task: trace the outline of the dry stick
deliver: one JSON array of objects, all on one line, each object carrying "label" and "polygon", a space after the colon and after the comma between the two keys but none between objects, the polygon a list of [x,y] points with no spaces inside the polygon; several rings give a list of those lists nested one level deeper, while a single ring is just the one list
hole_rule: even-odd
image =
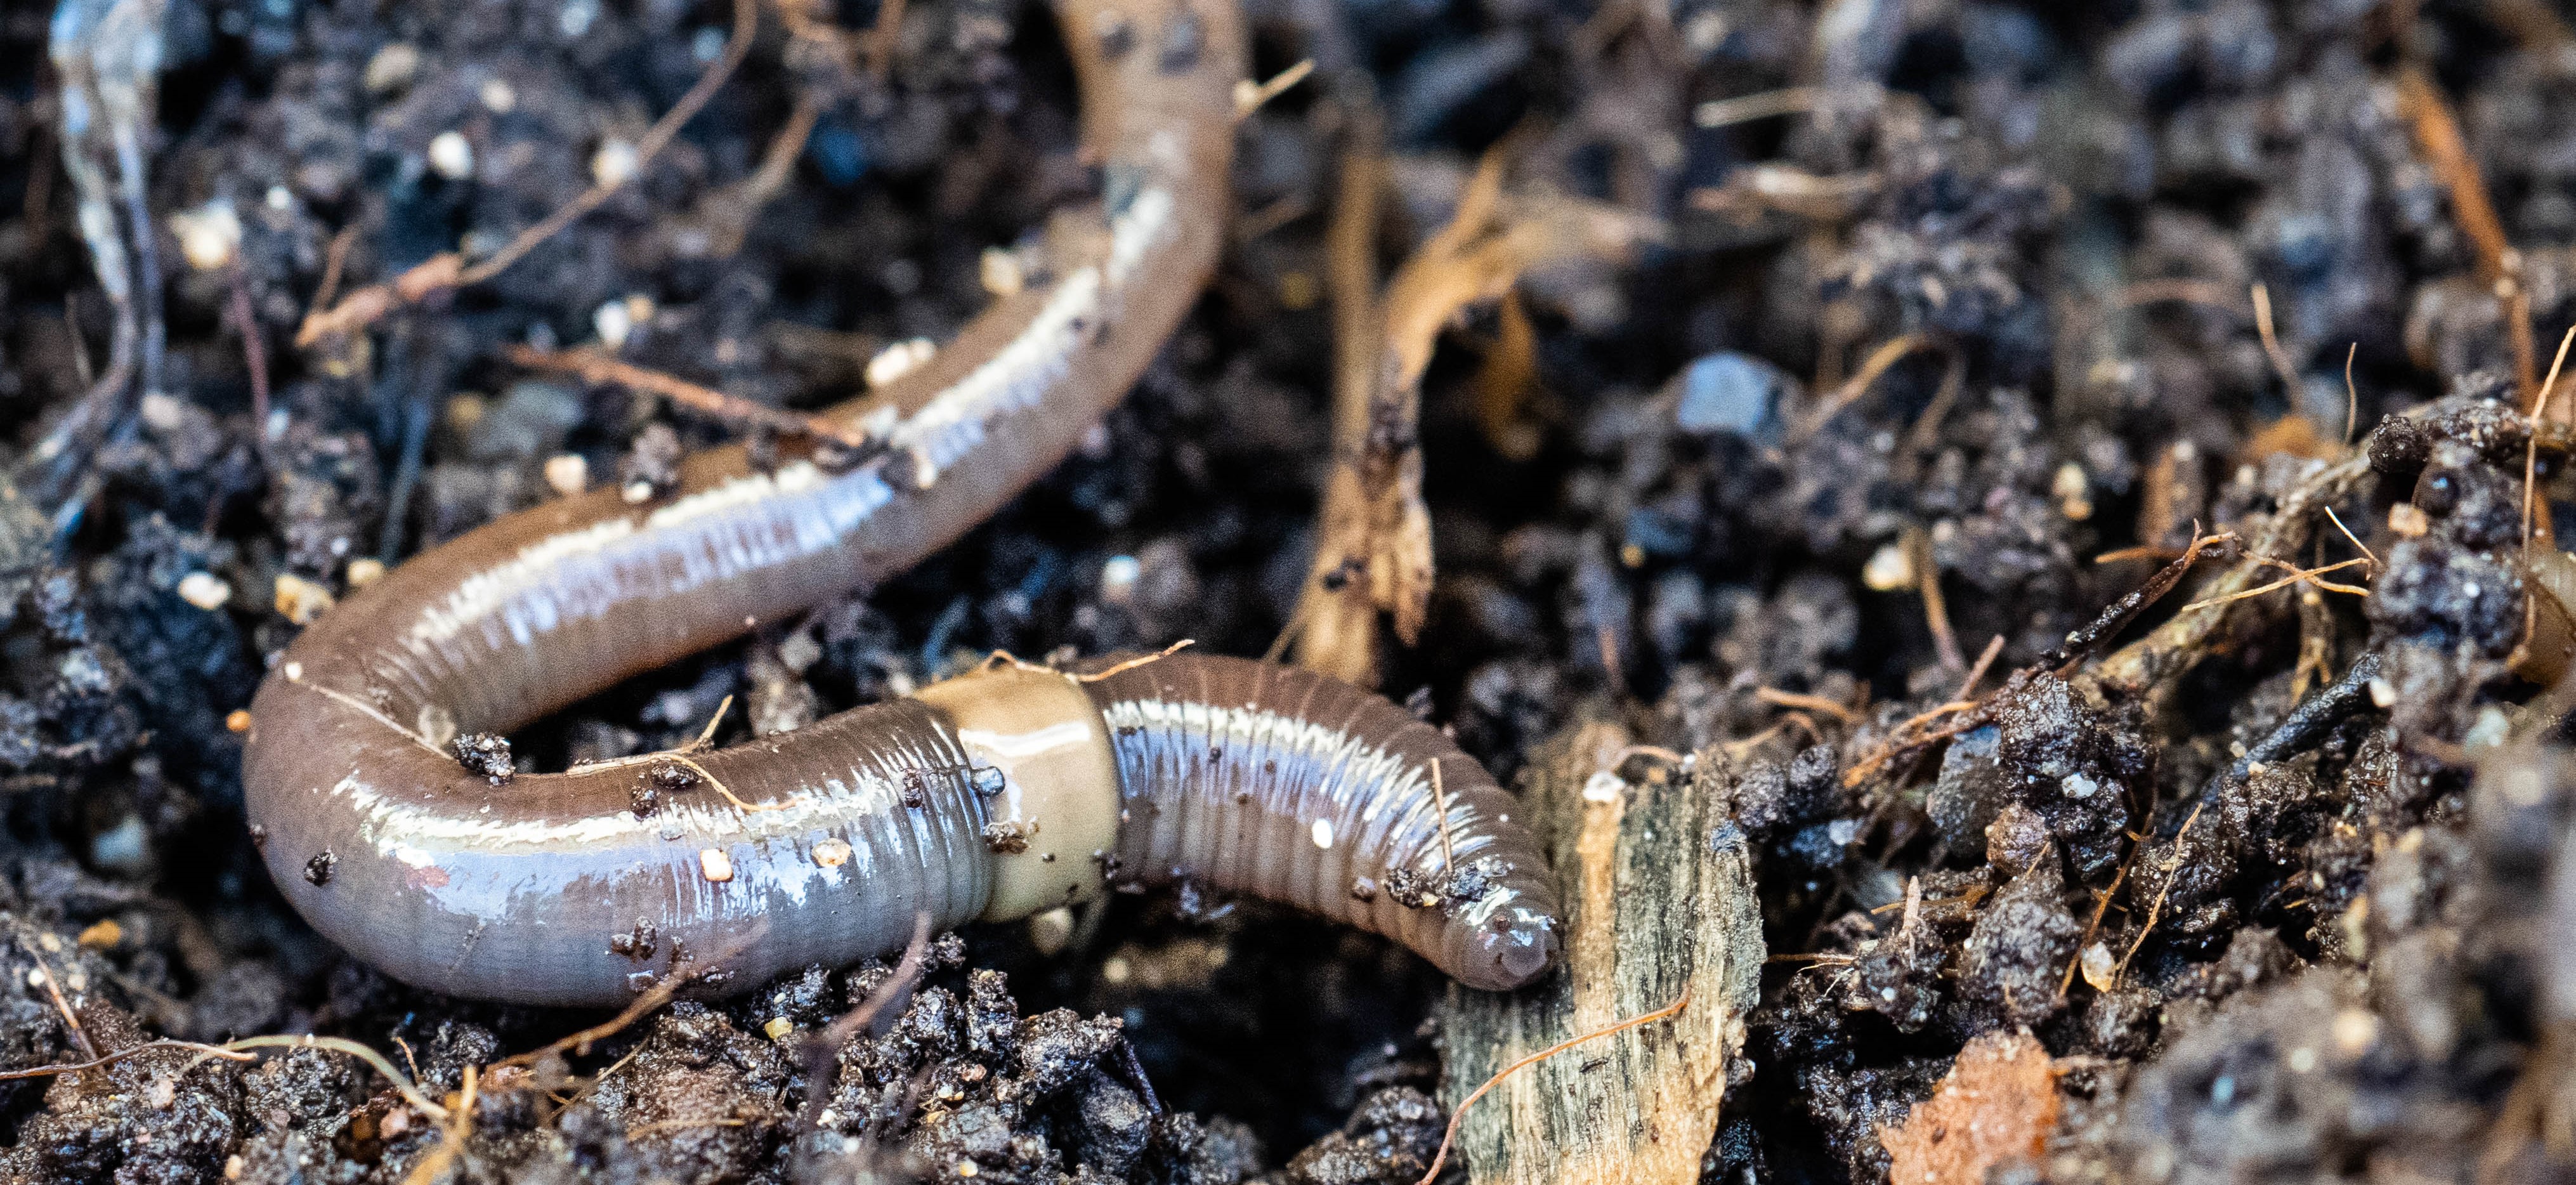
[{"label": "dry stick", "polygon": [[2083,957],[2083,952],[2092,942],[2110,905],[2133,866],[2144,850],[2144,843],[2134,844],[2128,857],[2117,870],[2113,881],[2101,894],[2091,918],[2063,975],[2055,998],[2061,1002],[2065,1000]]},{"label": "dry stick", "polygon": [[1841,384],[1832,398],[1792,433],[1793,443],[1811,436],[1843,410],[1866,393],[1872,383],[1906,355],[1919,349],[1936,347],[1947,348],[1939,339],[1928,333],[1918,331],[1903,334],[1876,347],[1854,374]]},{"label": "dry stick", "polygon": [[2250,289],[2258,334],[2264,352],[2279,379],[2284,383],[2284,395],[2296,405],[2301,385],[2294,365],[2276,335],[2268,286],[2257,281]]},{"label": "dry stick", "polygon": [[1702,103],[1693,111],[1693,124],[1700,129],[1713,129],[1770,117],[1800,113],[1814,109],[1823,101],[1824,91],[1821,87],[1795,86]]},{"label": "dry stick", "polygon": [[2324,511],[2337,528],[2363,555],[2367,560],[2369,566],[2374,572],[2383,566],[2376,554],[2345,525],[2331,506],[2325,506]]},{"label": "dry stick", "polygon": [[[1435,806],[1439,814],[1439,838],[1441,842],[1443,857],[1442,874],[1445,880],[1454,867],[1454,850],[1450,828],[1449,814],[1441,768],[1441,759],[1435,755],[1431,764],[1431,779]],[[1618,764],[1614,760],[1613,769]]]},{"label": "dry stick", "polygon": [[2448,188],[2454,215],[2475,248],[2478,279],[2495,293],[2515,358],[2517,382],[2527,412],[2537,404],[2536,353],[2529,321],[2529,295],[2521,281],[2522,260],[2512,246],[2450,106],[2436,87],[2418,68],[2408,66],[2396,76],[2400,99],[2419,150]]},{"label": "dry stick", "polygon": [[335,233],[327,246],[323,274],[313,299],[313,308],[328,308],[335,302],[342,279],[347,258],[358,236],[358,225],[350,224]]},{"label": "dry stick", "polygon": [[2177,613],[2220,606],[2257,596],[2295,584],[2306,583],[2330,591],[2367,596],[2367,590],[2347,585],[2315,580],[2317,576],[2368,562],[2358,557],[2318,568],[2302,569],[2289,566],[2281,561],[2255,557],[2259,562],[2290,568],[2292,575],[2264,585],[2186,605]]},{"label": "dry stick", "polygon": [[429,1099],[382,1054],[370,1046],[344,1038],[306,1034],[257,1036],[228,1042],[220,1047],[201,1049],[205,1056],[233,1059],[243,1051],[260,1048],[317,1049],[341,1053],[359,1058],[387,1080],[415,1110],[443,1119],[449,1114],[446,1108]]},{"label": "dry stick", "polygon": [[511,344],[503,353],[511,363],[532,369],[575,374],[587,382],[627,388],[665,399],[703,415],[732,423],[755,425],[788,434],[826,440],[848,448],[865,448],[870,440],[865,432],[822,417],[771,407],[653,370],[636,366],[587,348],[546,352],[522,344]]},{"label": "dry stick", "polygon": [[[2536,525],[2539,538],[2547,542],[2551,535],[2548,523],[2535,517],[2535,493],[2536,459],[2539,437],[2538,425],[2546,419],[2546,411],[2571,343],[2576,343],[2576,326],[2571,326],[2562,340],[2534,405],[2530,418],[2532,429],[2528,434],[2522,503],[2522,530],[2523,550],[2527,556],[2534,541]],[[2527,616],[2530,602],[2526,597]]]},{"label": "dry stick", "polygon": [[99,1057],[99,1051],[68,1004],[49,966],[35,945],[27,940],[22,933],[18,944],[30,956],[52,1001],[84,1054],[93,1059]]},{"label": "dry stick", "polygon": [[195,1050],[210,1056],[236,1061],[256,1061],[253,1055],[235,1052],[224,1047],[172,1039],[159,1039],[144,1042],[78,1063],[52,1064],[0,1072],[0,1082],[4,1082],[79,1073],[104,1067],[143,1053],[166,1049],[184,1049]]},{"label": "dry stick", "polygon": [[295,339],[299,346],[308,346],[328,335],[353,333],[403,305],[415,304],[435,293],[480,283],[498,274],[575,221],[598,208],[623,187],[640,176],[690,119],[701,110],[748,56],[758,21],[758,0],[735,0],[735,25],[724,53],[698,81],[636,144],[634,165],[613,181],[597,183],[518,236],[494,254],[468,267],[457,253],[442,253],[387,282],[362,288],[336,304],[309,314]]},{"label": "dry stick", "polygon": [[1917,576],[1918,588],[1940,663],[1947,670],[1963,670],[1966,666],[1946,609],[1946,600],[1940,586],[1940,575],[1927,534],[1917,529],[1906,533]]},{"label": "dry stick", "polygon": [[265,344],[250,301],[244,270],[237,260],[227,271],[229,292],[227,310],[243,340],[244,357],[251,389],[253,418],[252,435],[254,453],[264,452],[269,415],[270,391]]},{"label": "dry stick", "polygon": [[1312,58],[1306,58],[1283,70],[1266,81],[1256,83],[1249,79],[1238,80],[1234,89],[1235,117],[1238,122],[1246,118],[1313,73],[1315,64]]},{"label": "dry stick", "polygon": [[[2153,929],[2159,919],[2173,881],[2178,874],[2183,841],[2207,804],[2203,801],[2195,803],[2193,811],[2175,837],[2173,855],[2174,863],[2165,869],[2167,875],[2138,935],[2113,970],[2111,978],[2115,984]],[[2078,957],[2080,961],[2081,952],[2079,947]]]},{"label": "dry stick", "polygon": [[2343,374],[2347,393],[2347,421],[2343,437],[2344,446],[2350,449],[2357,424],[2358,394],[2353,377],[2354,362],[2357,357],[2357,341],[2348,344],[2347,359]]},{"label": "dry stick", "polygon": [[931,919],[927,913],[916,913],[914,931],[891,977],[855,1008],[806,1040],[801,1051],[806,1080],[804,1101],[797,1118],[796,1131],[798,1138],[814,1130],[827,1099],[837,1084],[836,1064],[832,1055],[867,1025],[920,976],[930,937]]},{"label": "dry stick", "polygon": [[1952,696],[1953,701],[1968,701],[1976,686],[1999,656],[2005,644],[2005,636],[1999,633],[1991,639],[1965,677],[1957,692]]},{"label": "dry stick", "polygon": [[1434,1159],[1416,1185],[1430,1185],[1441,1173],[1467,1108],[1517,1071],[1554,1056],[1580,1044],[1671,1017],[1687,1007],[1693,993],[1687,983],[1678,999],[1663,1008],[1569,1038],[1547,1048],[1514,1061],[1490,1077],[1454,1109]]},{"label": "dry stick", "polygon": [[1857,718],[1852,709],[1840,703],[1822,696],[1790,692],[1764,686],[1755,688],[1754,694],[1757,700],[1776,706],[1813,710],[1832,715],[1846,724],[1854,722]]}]

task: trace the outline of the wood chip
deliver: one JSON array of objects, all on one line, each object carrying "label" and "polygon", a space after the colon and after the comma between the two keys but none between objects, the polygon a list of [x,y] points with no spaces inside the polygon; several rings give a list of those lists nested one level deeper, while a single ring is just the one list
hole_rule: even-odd
[{"label": "wood chip", "polygon": [[2035,1159],[2043,1154],[2060,1111],[2055,1068],[2045,1049],[2027,1033],[1990,1033],[1968,1043],[1931,1098],[1916,1106],[1899,1126],[1882,1138],[1891,1158],[1890,1185],[1984,1185],[1989,1169],[2016,1160]]},{"label": "wood chip", "polygon": [[1453,1106],[1503,1066],[1558,1042],[1669,1005],[1689,987],[1692,1003],[1671,1019],[1608,1036],[1530,1066],[1494,1088],[1464,1119],[1460,1143],[1475,1185],[1689,1184],[1696,1181],[1744,1035],[1743,1015],[1754,1006],[1765,953],[1745,842],[1718,808],[1720,780],[1732,774],[1716,749],[1701,754],[1693,776],[1644,780],[1620,795],[1586,796],[1583,790],[1628,746],[1630,737],[1614,725],[1577,725],[1541,747],[1526,779],[1526,806],[1550,849],[1566,909],[1568,969],[1510,995],[1451,989],[1442,1014],[1450,1052],[1444,1071],[1444,1100]]}]

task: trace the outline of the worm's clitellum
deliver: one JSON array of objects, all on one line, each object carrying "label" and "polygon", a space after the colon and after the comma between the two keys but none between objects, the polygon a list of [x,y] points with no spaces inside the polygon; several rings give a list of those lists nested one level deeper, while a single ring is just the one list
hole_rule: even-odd
[{"label": "worm's clitellum", "polygon": [[1554,905],[1542,854],[1509,816],[1511,799],[1440,734],[1379,697],[1327,679],[1238,660],[1178,655],[1092,678],[1004,665],[723,751],[639,758],[499,779],[467,770],[447,749],[459,735],[508,731],[616,682],[896,573],[961,533],[1058,461],[1135,379],[1202,289],[1222,247],[1241,35],[1231,0],[1059,0],[1059,15],[1082,89],[1086,142],[1103,166],[1103,201],[1053,224],[1042,278],[983,313],[929,363],[833,417],[868,425],[883,447],[852,466],[789,446],[764,470],[737,447],[691,456],[676,491],[638,504],[606,489],[512,515],[416,557],[312,624],[282,655],[254,701],[244,776],[250,818],[273,876],[294,906],[322,933],[396,978],[454,994],[540,1004],[609,1005],[721,953],[714,990],[901,948],[922,913],[940,927],[1090,901],[1108,884],[1180,881],[1282,901],[1397,938],[1473,987],[1514,987],[1544,970],[1554,948]]}]

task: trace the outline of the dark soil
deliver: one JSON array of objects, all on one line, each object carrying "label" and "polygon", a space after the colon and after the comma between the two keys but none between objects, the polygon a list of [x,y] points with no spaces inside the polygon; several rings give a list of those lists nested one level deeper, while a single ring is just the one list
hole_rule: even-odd
[{"label": "dark soil", "polygon": [[[2448,94],[2516,249],[2544,348],[2576,314],[2576,36],[2537,0],[2131,0],[2085,5],[1947,0],[1257,3],[1256,73],[1315,57],[1323,74],[1245,121],[1236,193],[1247,231],[1196,314],[1083,452],[963,543],[895,583],[608,693],[470,757],[495,773],[679,745],[731,694],[730,740],[905,691],[993,650],[1267,649],[1299,591],[1327,449],[1329,315],[1316,297],[1348,95],[1376,91],[1398,156],[1386,262],[1441,223],[1476,155],[1518,127],[1516,180],[1662,218],[1670,239],[1630,267],[1562,267],[1527,282],[1541,391],[1493,390],[1489,315],[1451,334],[1426,386],[1425,441],[1440,574],[1428,631],[1387,679],[1502,774],[1579,715],[1618,714],[1654,742],[1726,763],[1737,819],[1755,842],[1772,965],[1708,1181],[1883,1181],[1883,1139],[1980,1034],[2028,1028],[2056,1059],[2065,1108],[2051,1153],[1988,1178],[2017,1181],[2545,1180],[2576,1171],[2575,908],[2555,903],[2576,765],[2510,738],[2563,739],[2512,654],[2539,602],[2521,556],[2527,455],[2505,319],[2394,81],[2412,63]],[[708,2],[171,0],[148,201],[158,220],[227,203],[243,229],[233,268],[197,270],[166,221],[156,243],[169,342],[158,385],[60,461],[33,454],[108,353],[111,318],[76,227],[43,4],[0,5],[0,428],[17,485],[0,526],[0,1070],[75,1060],[146,1040],[324,1032],[382,1050],[435,1097],[472,1091],[470,1139],[455,1141],[349,1056],[299,1049],[245,1065],[162,1048],[90,1073],[0,1083],[0,1179],[35,1182],[399,1182],[426,1164],[461,1181],[849,1181],[915,1173],[1002,1181],[1398,1183],[1419,1176],[1439,1135],[1437,975],[1390,944],[1240,902],[1143,897],[1051,957],[1017,927],[942,938],[899,1015],[809,1059],[810,1040],[893,975],[887,964],[816,970],[718,1005],[677,1004],[580,1054],[484,1070],[600,1018],[462,1003],[390,982],[317,940],[274,895],[242,822],[235,712],[296,628],[280,579],[325,591],[550,494],[546,462],[578,455],[594,479],[649,483],[730,429],[620,392],[511,368],[503,350],[621,337],[625,359],[794,409],[843,398],[881,346],[951,332],[985,302],[981,260],[1092,184],[1073,156],[1070,81],[1045,10],[996,0],[913,0],[884,77],[785,34],[771,5],[747,65],[632,186],[494,281],[383,321],[359,349],[299,354],[291,339],[345,230],[345,291],[455,248],[486,252],[588,185],[603,143],[635,140],[722,52],[730,6]],[[2335,572],[2369,598],[2292,587],[2254,598],[2144,687],[2093,678],[2089,665],[2200,595],[2193,579],[2089,656],[2052,653],[2202,530],[2256,538],[2286,498],[2329,504],[2376,561]],[[740,189],[802,95],[824,111],[783,190],[755,210]],[[1903,721],[1953,700],[1988,638],[2001,648],[1956,734],[1888,756]],[[1704,129],[1699,104],[1796,84],[1818,87],[1814,111]],[[1928,335],[1846,405],[1836,394],[1875,346]],[[2362,554],[2304,511],[2291,564]],[[2541,512],[2576,527],[2558,452],[2540,449]],[[268,418],[258,422],[235,286],[265,346]],[[2261,282],[2293,384],[2275,373],[2246,294]],[[1930,564],[1955,642],[1937,636],[1911,573]],[[877,19],[869,0],[806,9],[844,31]],[[2322,495],[2349,437],[2370,470]]]}]

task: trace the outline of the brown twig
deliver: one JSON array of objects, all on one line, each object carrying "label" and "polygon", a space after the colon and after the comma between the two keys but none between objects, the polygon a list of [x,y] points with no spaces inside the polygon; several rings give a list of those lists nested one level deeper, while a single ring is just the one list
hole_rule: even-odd
[{"label": "brown twig", "polygon": [[2259,339],[2263,350],[2276,375],[2284,385],[2284,394],[2296,407],[2301,385],[2295,366],[2277,337],[2268,287],[2257,281],[2251,288],[2252,305]]},{"label": "brown twig", "polygon": [[2522,506],[2522,536],[2524,553],[2528,555],[2536,538],[2546,543],[2552,536],[2552,526],[2544,516],[2535,516],[2536,462],[2540,434],[2536,426],[2547,419],[2547,411],[2554,388],[2572,343],[2576,343],[2576,325],[2571,325],[2557,350],[2545,381],[2539,390],[2530,417],[2533,427],[2527,439]]},{"label": "brown twig", "polygon": [[1847,725],[1856,722],[1857,715],[1851,708],[1823,696],[1791,692],[1765,686],[1754,689],[1755,699],[1776,706],[1812,710],[1833,716]]},{"label": "brown twig", "polygon": [[244,1062],[256,1060],[253,1055],[234,1051],[225,1047],[173,1039],[158,1039],[137,1044],[78,1063],[51,1064],[5,1071],[0,1071],[0,1082],[14,1081],[79,1073],[101,1068],[143,1053],[167,1049],[187,1049],[228,1060]]},{"label": "brown twig", "polygon": [[2528,291],[2522,281],[2522,259],[2510,242],[2451,106],[2421,69],[2408,65],[2399,71],[2396,80],[2402,113],[2408,118],[2418,149],[2448,189],[2454,214],[2475,250],[2478,280],[2496,295],[2514,357],[2517,381],[2526,413],[2537,405],[2536,347],[2531,334]]},{"label": "brown twig", "polygon": [[1860,398],[1874,382],[1908,354],[1927,348],[1951,349],[1946,343],[1928,332],[1916,331],[1889,340],[1876,347],[1853,374],[1838,387],[1834,395],[1814,413],[1805,419],[1791,434],[1792,442],[1802,441],[1821,429],[1843,410]]},{"label": "brown twig", "polygon": [[1687,983],[1678,999],[1663,1008],[1575,1036],[1514,1061],[1490,1077],[1454,1109],[1433,1161],[1416,1185],[1432,1185],[1444,1167],[1459,1126],[1468,1108],[1492,1089],[1520,1070],[1561,1053],[1579,1044],[1665,1019],[1677,1014],[1687,1007],[1691,998],[1691,988]]},{"label": "brown twig", "polygon": [[2197,820],[2206,804],[2206,800],[2194,804],[2193,810],[2175,836],[2173,853],[2163,869],[2166,874],[2165,880],[2138,934],[2111,973],[2112,980],[2115,984],[2157,923],[2174,879],[2178,874],[2183,841]]},{"label": "brown twig", "polygon": [[531,369],[574,374],[593,384],[622,387],[659,397],[708,417],[735,424],[761,427],[786,434],[824,440],[852,449],[868,447],[869,439],[864,431],[822,417],[771,407],[653,370],[630,364],[589,348],[547,352],[522,344],[511,344],[503,352],[511,363]]},{"label": "brown twig", "polygon": [[1966,669],[1966,662],[1961,652],[1947,612],[1946,600],[1940,585],[1940,573],[1934,558],[1928,533],[1916,528],[1909,528],[1905,535],[1907,549],[1911,554],[1928,627],[1933,637],[1937,658],[1944,669],[1955,671]]},{"label": "brown twig", "polygon": [[21,933],[18,944],[29,955],[44,986],[64,1022],[85,1055],[94,1059],[99,1056],[99,1052],[64,996],[50,967],[35,943],[30,941]]}]

